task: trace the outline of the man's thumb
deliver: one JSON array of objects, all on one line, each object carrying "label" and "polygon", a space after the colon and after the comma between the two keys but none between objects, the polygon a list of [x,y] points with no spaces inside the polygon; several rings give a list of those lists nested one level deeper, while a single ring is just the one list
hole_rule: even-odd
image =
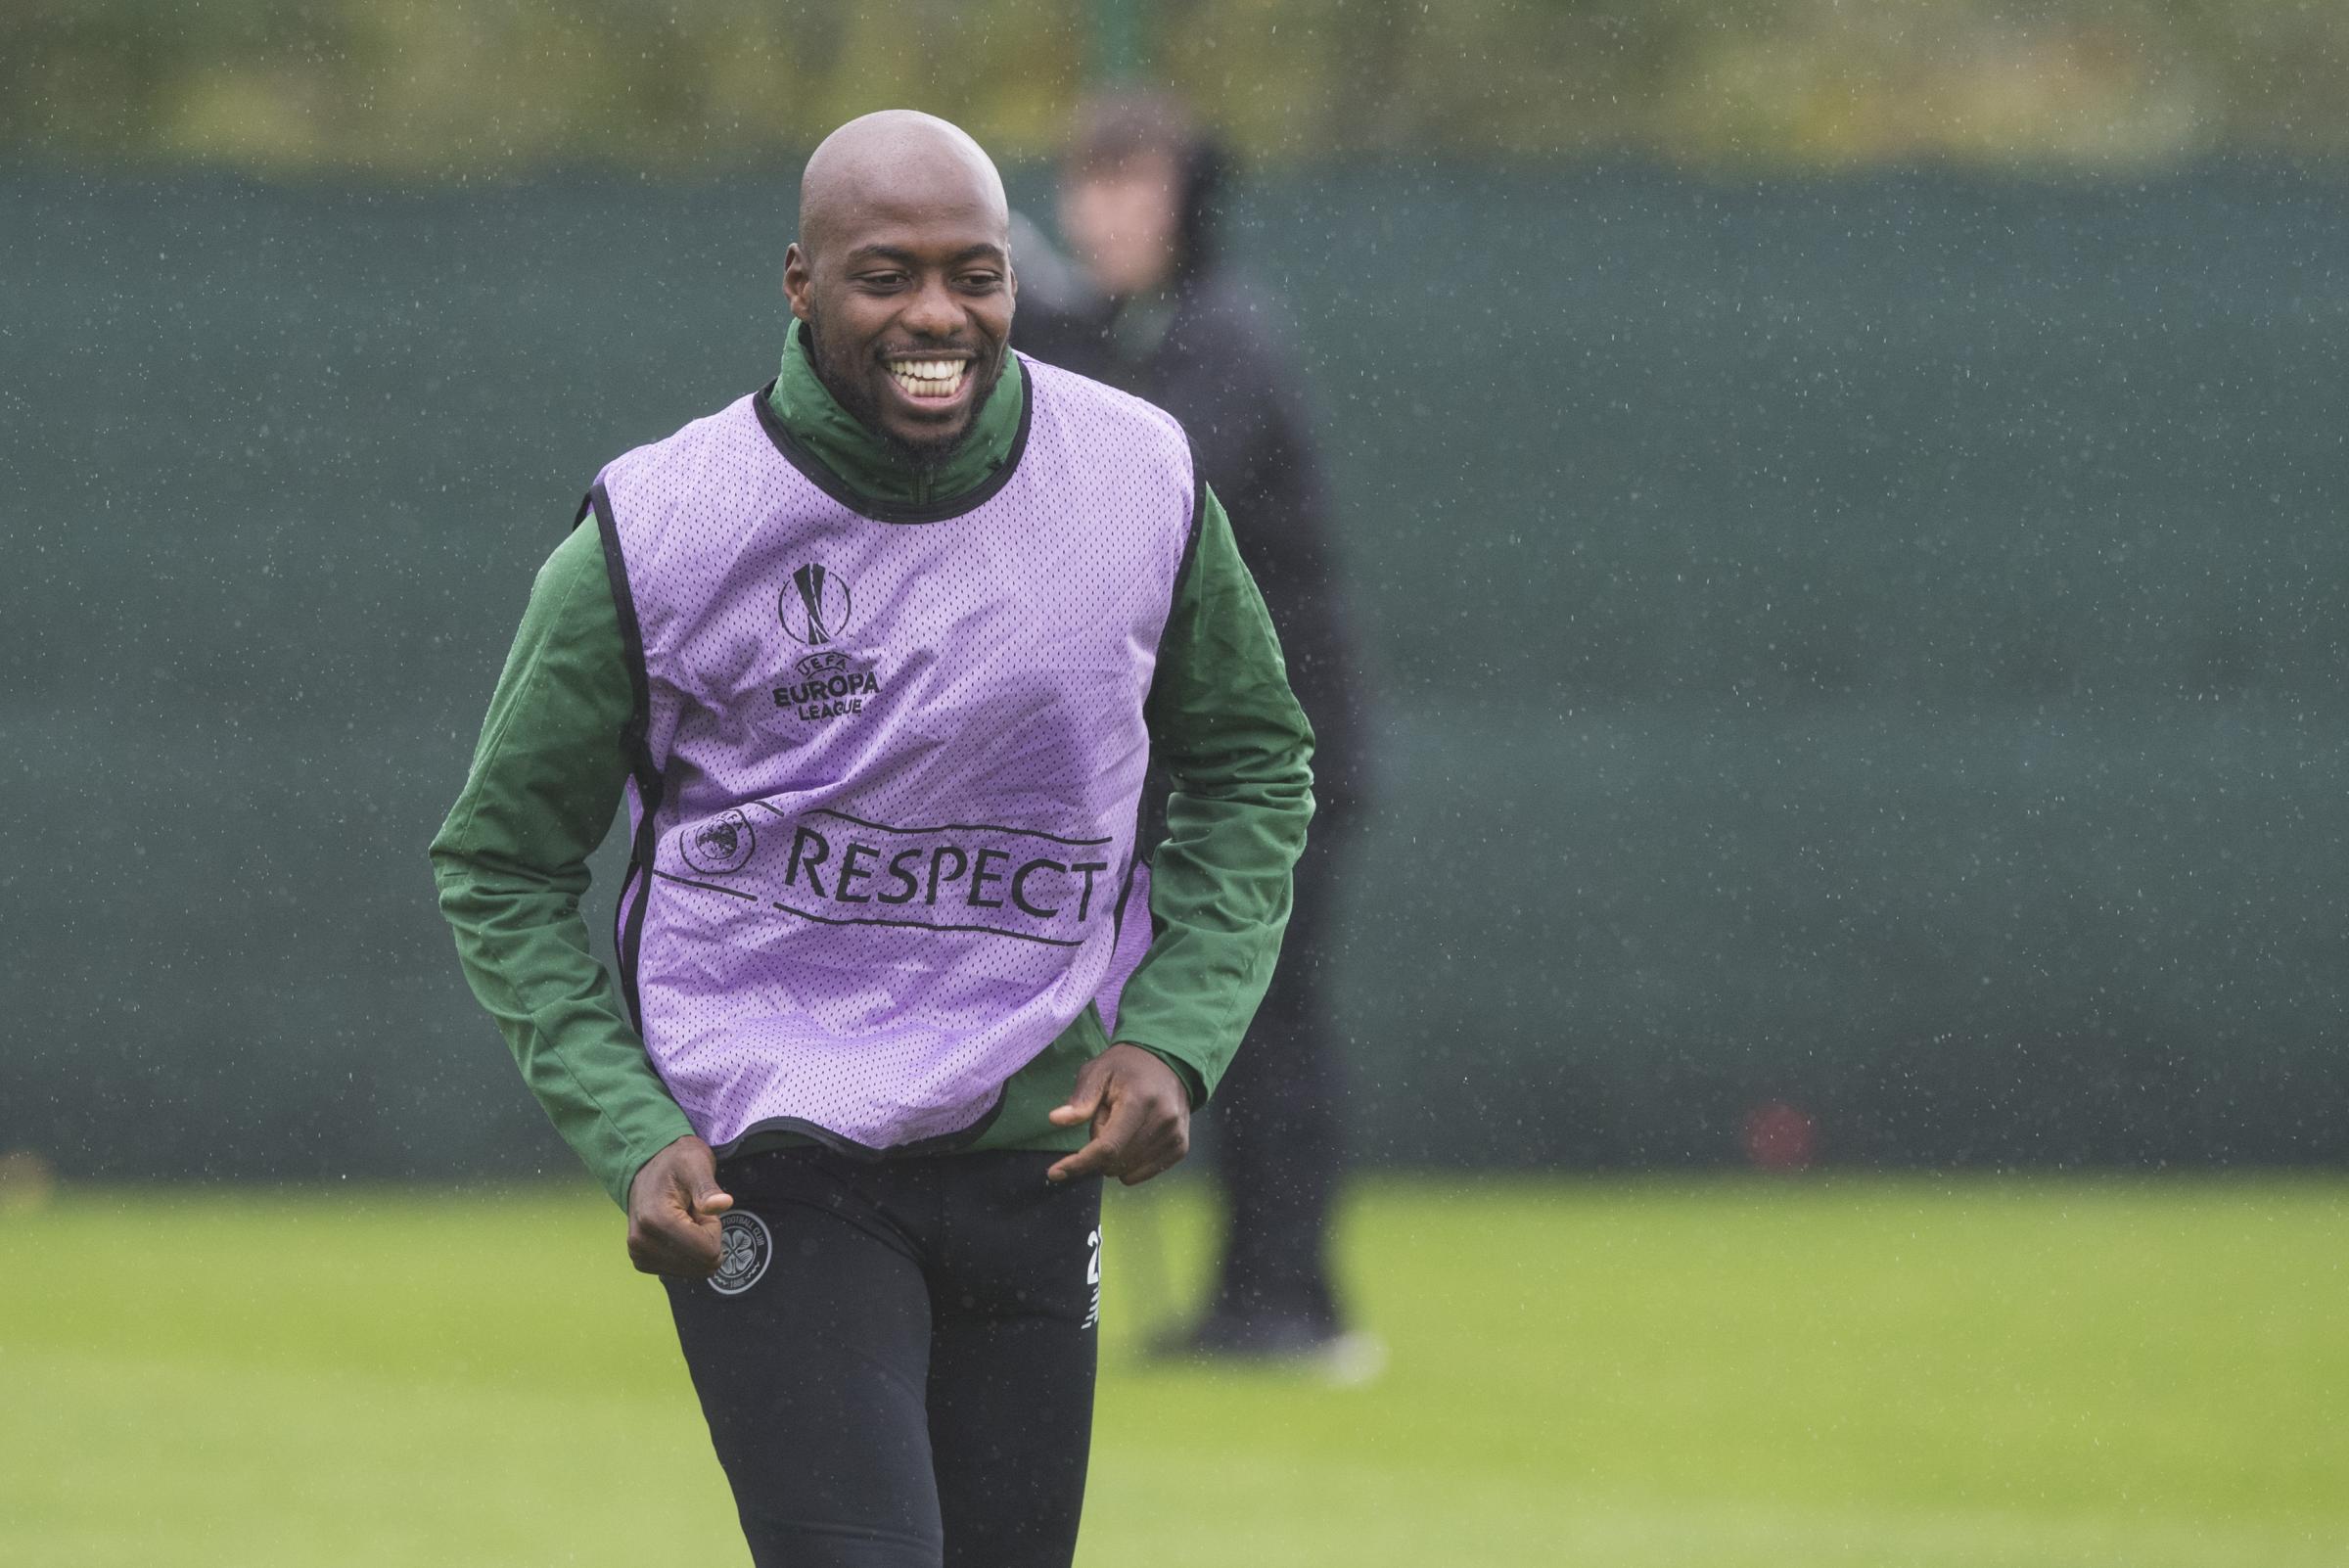
[{"label": "man's thumb", "polygon": [[720,1187],[713,1177],[697,1181],[693,1201],[694,1212],[698,1215],[716,1215],[725,1213],[733,1207],[733,1198]]}]

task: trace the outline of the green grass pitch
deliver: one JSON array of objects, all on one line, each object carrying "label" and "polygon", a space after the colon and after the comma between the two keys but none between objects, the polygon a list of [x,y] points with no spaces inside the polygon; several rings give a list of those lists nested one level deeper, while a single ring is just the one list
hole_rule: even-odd
[{"label": "green grass pitch", "polygon": [[[1351,1391],[1293,1377],[1145,1369],[1131,1354],[1153,1276],[1197,1279],[1207,1218],[1196,1187],[1111,1198],[1105,1358],[1082,1562],[1098,1565],[1401,1568],[1437,1564],[1725,1568],[2292,1568],[2349,1563],[2349,1185],[2336,1180],[1836,1179],[1369,1182],[1345,1224],[1346,1277],[1393,1360],[1378,1382]],[[38,1566],[727,1563],[746,1561],[655,1286],[626,1269],[616,1213],[581,1187],[449,1191],[71,1191],[43,1207],[0,1214],[0,1562]]]}]

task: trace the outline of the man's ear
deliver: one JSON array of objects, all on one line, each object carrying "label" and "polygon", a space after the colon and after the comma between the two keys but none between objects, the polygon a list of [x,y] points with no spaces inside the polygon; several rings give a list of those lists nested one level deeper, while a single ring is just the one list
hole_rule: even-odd
[{"label": "man's ear", "polygon": [[794,316],[804,321],[810,317],[809,295],[811,283],[809,259],[800,244],[794,241],[787,249],[783,278],[783,291]]}]

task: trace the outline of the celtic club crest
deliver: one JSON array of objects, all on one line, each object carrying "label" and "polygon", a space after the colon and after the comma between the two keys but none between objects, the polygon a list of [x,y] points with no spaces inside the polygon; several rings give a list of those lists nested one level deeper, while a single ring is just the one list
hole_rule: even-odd
[{"label": "celtic club crest", "polygon": [[772,1254],[771,1236],[762,1221],[754,1215],[732,1211],[721,1218],[720,1260],[716,1270],[708,1283],[719,1295],[734,1296],[748,1290],[764,1274]]}]

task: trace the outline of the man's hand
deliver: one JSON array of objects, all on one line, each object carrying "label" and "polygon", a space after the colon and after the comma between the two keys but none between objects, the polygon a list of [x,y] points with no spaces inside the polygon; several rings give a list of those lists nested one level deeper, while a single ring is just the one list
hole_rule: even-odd
[{"label": "man's hand", "polygon": [[1070,1100],[1049,1113],[1049,1121],[1061,1128],[1091,1122],[1091,1141],[1048,1169],[1047,1179],[1057,1182],[1088,1175],[1114,1175],[1128,1187],[1151,1178],[1181,1161],[1187,1153],[1190,1110],[1187,1092],[1175,1072],[1152,1052],[1128,1043],[1117,1043],[1079,1070]]},{"label": "man's hand", "polygon": [[666,1146],[639,1170],[629,1191],[627,1249],[636,1269],[649,1273],[705,1279],[714,1272],[720,1258],[720,1216],[733,1207],[733,1199],[717,1185],[712,1149],[701,1137],[688,1135]]}]

